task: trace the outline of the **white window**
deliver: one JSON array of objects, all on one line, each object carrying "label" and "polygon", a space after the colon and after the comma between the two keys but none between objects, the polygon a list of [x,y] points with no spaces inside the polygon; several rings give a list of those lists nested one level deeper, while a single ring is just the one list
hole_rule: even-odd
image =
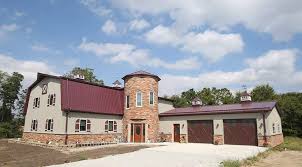
[{"label": "white window", "polygon": [[77,119],[75,125],[75,132],[90,132],[91,128],[91,121],[87,119],[88,120],[84,119]]},{"label": "white window", "polygon": [[128,94],[126,97],[126,107],[127,109],[130,108],[130,96]]},{"label": "white window", "polygon": [[38,120],[32,120],[31,127],[31,131],[37,131],[38,125]]},{"label": "white window", "polygon": [[35,108],[39,108],[40,104],[40,97],[38,98],[34,98],[33,101],[33,110]]},{"label": "white window", "polygon": [[154,104],[154,92],[150,92],[149,95],[149,104],[152,105]]},{"label": "white window", "polygon": [[46,119],[45,130],[46,131],[53,131],[53,119]]},{"label": "white window", "polygon": [[138,107],[142,107],[142,93],[140,91],[136,93],[136,106]]},{"label": "white window", "polygon": [[281,131],[280,124],[280,122],[277,127],[278,127],[278,133],[282,132]]},{"label": "white window", "polygon": [[55,106],[56,98],[56,94],[49,94],[48,97],[48,101],[47,106]]},{"label": "white window", "polygon": [[115,121],[111,121],[107,120],[105,123],[105,132],[117,132],[117,122]]}]

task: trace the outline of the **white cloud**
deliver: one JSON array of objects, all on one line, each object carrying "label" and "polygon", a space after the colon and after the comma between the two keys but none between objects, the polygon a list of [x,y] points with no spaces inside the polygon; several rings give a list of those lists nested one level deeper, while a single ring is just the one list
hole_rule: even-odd
[{"label": "white cloud", "polygon": [[54,49],[48,47],[42,44],[33,44],[31,47],[32,50],[38,52],[43,52],[51,54],[55,54],[57,55],[62,53],[61,51]]},{"label": "white cloud", "polygon": [[248,29],[260,32],[270,33],[275,40],[280,41],[286,41],[291,39],[293,35],[297,34],[302,32],[302,24],[300,20],[302,16],[302,1],[298,0],[285,1],[279,0],[247,0],[243,1],[233,0],[219,0],[210,2],[207,0],[188,0],[184,1],[180,0],[167,0],[163,2],[162,0],[154,0],[150,1],[146,0],[127,0],[121,1],[117,0],[113,0],[112,4],[116,7],[129,10],[131,13],[152,15],[167,14],[173,22],[173,26],[177,29],[183,31],[187,31],[193,28],[201,27],[207,25],[218,30],[226,30],[236,25],[240,24],[244,26]]},{"label": "white cloud", "polygon": [[244,46],[244,43],[242,39],[240,34],[233,34],[231,33],[227,34],[219,33],[215,31],[206,30],[205,32],[201,33],[197,33],[191,32],[186,34],[182,34],[171,28],[160,25],[151,30],[145,34],[146,40],[151,43],[164,44],[176,47],[189,52],[194,53],[201,54],[205,58],[211,62],[214,62],[229,54],[234,53],[241,52]]},{"label": "white cloud", "polygon": [[167,62],[155,57],[151,56],[148,50],[144,49],[140,49],[136,48],[136,46],[129,44],[102,43],[88,42],[84,39],[78,48],[83,51],[95,54],[97,56],[101,57],[107,61],[111,63],[115,63],[124,62],[128,63],[133,66],[138,67],[143,66],[156,67],[160,67],[168,69],[181,70],[187,70],[199,68],[200,64],[197,59],[192,57],[180,60],[173,63]]},{"label": "white cloud", "polygon": [[16,24],[3,24],[1,25],[0,26],[0,39],[7,35],[9,33],[17,31],[19,28],[20,27]]},{"label": "white cloud", "polygon": [[115,23],[111,20],[107,20],[102,27],[102,31],[106,33],[107,34],[112,34],[117,32],[117,29]]},{"label": "white cloud", "polygon": [[21,73],[24,77],[23,85],[25,89],[26,88],[36,79],[37,73],[38,72],[50,74],[55,75],[59,75],[53,71],[53,68],[46,63],[44,62],[28,60],[18,60],[10,56],[3,54],[0,53],[0,67],[1,71],[2,71],[10,73],[17,72]]},{"label": "white cloud", "polygon": [[242,85],[254,86],[258,84],[264,84],[268,83],[274,86],[277,90],[286,91],[302,91],[302,71],[295,70],[295,64],[298,51],[295,49],[289,49],[287,50],[272,50],[260,56],[255,59],[250,59],[246,60],[247,67],[239,71],[226,72],[224,71],[214,71],[205,73],[201,73],[196,76],[185,76],[165,74],[161,76],[162,79],[160,83],[160,94],[163,95],[165,94],[170,95],[179,93],[190,88],[200,89],[204,87],[212,87],[214,86],[219,87],[238,88]]},{"label": "white cloud", "polygon": [[15,14],[17,17],[21,17],[25,15],[25,13],[24,12],[16,11]]},{"label": "white cloud", "polygon": [[108,9],[101,4],[100,1],[96,0],[80,0],[80,3],[89,9],[90,11],[98,16],[104,16],[109,15],[112,11],[109,9]]},{"label": "white cloud", "polygon": [[79,60],[77,59],[71,58],[67,58],[69,59],[65,59],[63,63],[64,65],[69,66],[76,66],[79,62]]},{"label": "white cloud", "polygon": [[181,38],[179,34],[178,34],[174,31],[168,27],[162,26],[163,25],[159,25],[157,26],[145,34],[146,40],[149,42],[159,44],[166,44],[174,46],[178,45],[180,42],[180,38]]},{"label": "white cloud", "polygon": [[151,24],[144,19],[136,19],[134,20],[133,20],[130,22],[129,29],[133,31],[140,31],[144,29],[149,27],[150,25]]},{"label": "white cloud", "polygon": [[192,32],[184,36],[184,40],[183,49],[187,51],[189,51],[193,53],[197,53],[201,54],[206,58],[212,62],[216,61],[220,59],[227,54],[241,52],[243,48],[244,44],[241,38],[240,34],[223,34],[208,30],[202,33],[194,33]]}]

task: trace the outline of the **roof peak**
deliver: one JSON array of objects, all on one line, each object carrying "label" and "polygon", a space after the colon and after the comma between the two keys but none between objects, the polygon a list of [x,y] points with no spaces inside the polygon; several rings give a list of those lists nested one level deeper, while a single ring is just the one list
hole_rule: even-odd
[{"label": "roof peak", "polygon": [[136,71],[132,73],[125,75],[122,79],[124,80],[129,77],[134,76],[150,76],[156,78],[159,82],[161,80],[158,76],[149,72],[143,70],[139,70],[137,71]]}]

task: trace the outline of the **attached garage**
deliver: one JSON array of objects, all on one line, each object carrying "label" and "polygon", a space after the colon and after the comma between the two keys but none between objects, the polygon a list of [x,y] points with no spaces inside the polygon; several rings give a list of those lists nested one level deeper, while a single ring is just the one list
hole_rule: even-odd
[{"label": "attached garage", "polygon": [[242,145],[253,145],[257,146],[258,145],[257,140],[258,142],[257,136],[257,132],[256,119],[225,119],[227,120],[223,120],[224,128],[224,142],[225,144]]},{"label": "attached garage", "polygon": [[188,142],[191,143],[213,143],[213,121],[211,120],[189,120],[187,121],[188,125]]}]

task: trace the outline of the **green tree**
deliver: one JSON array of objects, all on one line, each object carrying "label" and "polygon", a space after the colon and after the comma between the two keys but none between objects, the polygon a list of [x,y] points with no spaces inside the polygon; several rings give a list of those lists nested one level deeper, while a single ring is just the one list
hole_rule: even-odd
[{"label": "green tree", "polygon": [[203,104],[208,105],[212,105],[229,104],[234,103],[234,97],[230,91],[229,89],[225,88],[218,89],[215,87],[211,87],[213,88],[204,88],[199,92],[198,93],[199,98],[202,100]]},{"label": "green tree", "polygon": [[9,76],[2,81],[1,84],[0,96],[0,100],[2,104],[0,110],[0,122],[4,122],[11,121],[13,118],[13,116],[12,112],[15,108],[15,103],[18,98],[18,95],[20,90],[22,86],[21,83],[24,77],[23,76],[23,75],[16,72],[15,72],[10,76]]},{"label": "green tree", "polygon": [[264,84],[266,85],[259,85],[254,88],[251,93],[252,99],[252,100],[257,102],[262,101],[268,101],[276,99],[276,94],[273,88],[268,84]]},{"label": "green tree", "polygon": [[302,137],[302,102],[302,93],[284,93],[286,94],[281,94],[278,98],[278,106],[281,112],[281,113],[283,132],[286,135],[290,135]]},{"label": "green tree", "polygon": [[197,94],[193,88],[191,89],[190,89],[187,91],[181,93],[181,98],[183,98],[186,102],[187,105],[191,105],[192,100],[197,96]]},{"label": "green tree", "polygon": [[84,80],[88,81],[89,82],[98,84],[103,85],[104,85],[104,84],[103,80],[99,79],[97,79],[94,73],[94,70],[89,68],[86,68],[74,67],[71,71],[63,75],[66,77],[70,78],[74,78],[75,75],[82,75],[84,76]]},{"label": "green tree", "polygon": [[210,89],[212,88],[203,88],[202,90],[198,92],[198,97],[201,99],[203,104],[206,105],[212,105],[216,104],[216,102],[215,95],[214,95],[212,90]]},{"label": "green tree", "polygon": [[188,104],[187,100],[177,95],[174,95],[169,99],[173,100],[173,105],[175,108],[186,107],[191,105],[189,104]]}]

